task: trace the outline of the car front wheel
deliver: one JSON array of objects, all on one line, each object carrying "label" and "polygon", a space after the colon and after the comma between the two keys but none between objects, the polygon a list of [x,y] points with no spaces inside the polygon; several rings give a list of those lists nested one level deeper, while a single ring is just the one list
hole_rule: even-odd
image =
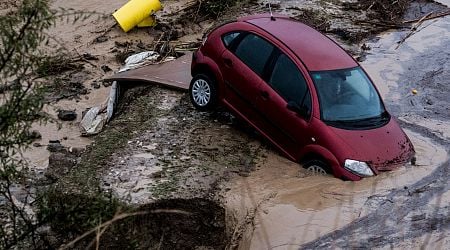
[{"label": "car front wheel", "polygon": [[324,162],[320,160],[311,160],[302,165],[304,168],[309,171],[315,174],[326,175],[331,173],[329,166]]},{"label": "car front wheel", "polygon": [[211,110],[215,108],[217,101],[217,92],[215,82],[208,76],[204,74],[198,74],[191,81],[189,89],[190,99],[195,108],[200,109],[198,110],[204,111]]}]

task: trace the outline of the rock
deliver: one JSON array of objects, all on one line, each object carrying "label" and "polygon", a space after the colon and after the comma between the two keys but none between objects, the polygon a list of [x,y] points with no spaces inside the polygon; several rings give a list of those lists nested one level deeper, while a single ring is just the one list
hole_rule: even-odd
[{"label": "rock", "polygon": [[422,214],[418,215],[414,215],[411,217],[411,221],[415,221],[424,220],[426,219],[426,214]]},{"label": "rock", "polygon": [[84,151],[84,149],[83,148],[71,147],[68,149],[68,153],[69,152],[73,155],[77,156],[81,156],[81,155]]},{"label": "rock", "polygon": [[113,82],[107,81],[103,81],[102,84],[104,87],[108,87],[112,86]]},{"label": "rock", "polygon": [[49,144],[47,146],[47,150],[51,152],[59,152],[64,151],[64,147],[61,143],[60,145],[60,141],[49,141]]},{"label": "rock", "polygon": [[115,46],[120,47],[127,47],[131,45],[131,43],[127,41],[125,42],[123,42],[115,41]]},{"label": "rock", "polygon": [[99,60],[98,57],[91,55],[93,54],[87,53],[85,53],[81,56],[86,60]]},{"label": "rock", "polygon": [[77,115],[75,111],[73,110],[59,110],[58,113],[58,118],[63,121],[72,121],[76,119],[77,117]]},{"label": "rock", "polygon": [[94,43],[102,43],[108,41],[108,37],[104,35],[102,35],[94,39]]},{"label": "rock", "polygon": [[88,89],[83,89],[79,91],[80,96],[81,95],[85,95],[89,93]]},{"label": "rock", "polygon": [[42,138],[42,136],[40,132],[36,130],[34,130],[30,132],[29,133],[28,137],[32,140],[37,140]]},{"label": "rock", "polygon": [[97,82],[93,82],[92,84],[91,82],[91,87],[93,87],[95,89],[99,89],[101,87],[99,83]]},{"label": "rock", "polygon": [[101,68],[105,73],[111,71],[113,70],[108,66],[106,65],[102,65]]},{"label": "rock", "polygon": [[238,174],[239,176],[244,177],[248,177],[251,175],[249,174],[251,173],[247,172],[240,171]]},{"label": "rock", "polygon": [[362,50],[371,50],[371,47],[364,43],[361,47]]},{"label": "rock", "polygon": [[50,155],[49,160],[47,171],[45,174],[46,177],[52,180],[57,180],[68,173],[77,163],[77,158],[73,155],[66,152],[55,152]]}]

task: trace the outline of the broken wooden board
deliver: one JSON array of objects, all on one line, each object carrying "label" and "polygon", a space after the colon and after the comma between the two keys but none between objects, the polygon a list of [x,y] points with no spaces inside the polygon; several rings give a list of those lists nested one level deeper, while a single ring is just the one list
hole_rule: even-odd
[{"label": "broken wooden board", "polygon": [[190,52],[179,58],[175,60],[160,64],[150,65],[144,66],[140,68],[130,70],[123,72],[118,73],[112,76],[105,79],[105,81],[119,81],[117,82],[135,81],[152,83],[161,85],[182,90],[188,90],[190,82],[192,78],[190,74],[190,70],[192,58],[192,53]]}]

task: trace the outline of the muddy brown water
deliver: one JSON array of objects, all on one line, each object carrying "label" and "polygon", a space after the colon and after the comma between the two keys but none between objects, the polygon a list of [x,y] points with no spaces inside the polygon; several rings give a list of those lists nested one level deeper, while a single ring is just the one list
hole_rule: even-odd
[{"label": "muddy brown water", "polygon": [[[438,20],[425,22],[421,31],[411,37],[396,50],[397,43],[408,32],[396,32],[386,33],[368,44],[372,49],[362,64],[374,80],[387,104],[402,121],[425,128],[438,137],[438,141],[427,138],[426,134],[406,130],[416,149],[418,161],[416,166],[405,166],[399,169],[357,182],[343,182],[332,178],[320,176],[310,176],[297,166],[276,155],[270,155],[261,164],[260,168],[249,177],[235,180],[228,196],[229,207],[240,210],[233,215],[244,217],[251,216],[254,220],[240,220],[243,224],[248,223],[245,231],[241,234],[240,249],[296,249],[300,247],[311,248],[359,247],[422,248],[449,248],[450,241],[445,237],[449,235],[448,227],[431,226],[416,234],[417,223],[407,223],[423,217],[419,223],[449,223],[444,219],[438,219],[441,215],[433,217],[433,213],[448,216],[449,187],[442,186],[446,192],[429,196],[433,197],[422,206],[417,204],[417,209],[407,210],[404,215],[403,222],[396,225],[387,219],[389,213],[393,213],[412,200],[403,196],[387,197],[396,191],[406,190],[427,177],[432,177],[447,165],[448,155],[449,124],[447,120],[414,115],[415,111],[404,107],[410,104],[399,101],[408,98],[416,98],[410,90],[420,87],[423,73],[409,71],[405,66],[423,58],[427,60],[424,64],[434,64],[435,68],[449,67],[448,63],[440,64],[429,57],[422,56],[434,51],[439,52],[448,48],[450,33],[450,18],[446,17]],[[361,218],[368,217],[387,203],[392,203],[391,209],[377,219],[386,222],[386,228],[396,231],[391,232],[394,238],[389,238],[389,234],[372,231],[369,226],[353,230],[352,224]],[[347,233],[349,236],[339,243],[334,241]],[[415,75],[417,80],[409,84],[403,84],[402,81],[414,79]],[[367,220],[368,225],[377,223]],[[412,77],[404,76],[412,73]],[[433,91],[425,94],[432,95]]]},{"label": "muddy brown water", "polygon": [[249,177],[236,180],[231,186],[233,187],[228,197],[231,197],[231,208],[236,207],[245,208],[257,206],[255,214],[254,227],[249,229],[252,233],[247,232],[241,244],[240,249],[287,249],[298,246],[339,229],[357,219],[366,215],[376,209],[380,202],[386,202],[383,197],[393,189],[401,189],[414,183],[429,174],[448,158],[447,153],[443,148],[436,145],[428,139],[411,132],[407,132],[416,148],[419,161],[416,166],[405,166],[394,171],[385,173],[373,178],[368,178],[358,182],[345,182],[326,176],[312,176],[294,163],[288,161],[277,155],[270,155],[260,164],[260,168]]}]

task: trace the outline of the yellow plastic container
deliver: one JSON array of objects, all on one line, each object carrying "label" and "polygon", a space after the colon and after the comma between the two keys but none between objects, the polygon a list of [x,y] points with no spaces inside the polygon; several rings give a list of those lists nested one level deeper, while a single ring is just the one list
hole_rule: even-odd
[{"label": "yellow plastic container", "polygon": [[137,27],[151,27],[156,25],[156,19],[154,15],[152,15],[146,18],[141,22],[138,25],[137,23]]},{"label": "yellow plastic container", "polygon": [[161,4],[159,0],[131,0],[114,13],[113,15],[116,20],[121,28],[126,32],[127,32],[147,18],[152,14],[158,11],[162,8]]}]

